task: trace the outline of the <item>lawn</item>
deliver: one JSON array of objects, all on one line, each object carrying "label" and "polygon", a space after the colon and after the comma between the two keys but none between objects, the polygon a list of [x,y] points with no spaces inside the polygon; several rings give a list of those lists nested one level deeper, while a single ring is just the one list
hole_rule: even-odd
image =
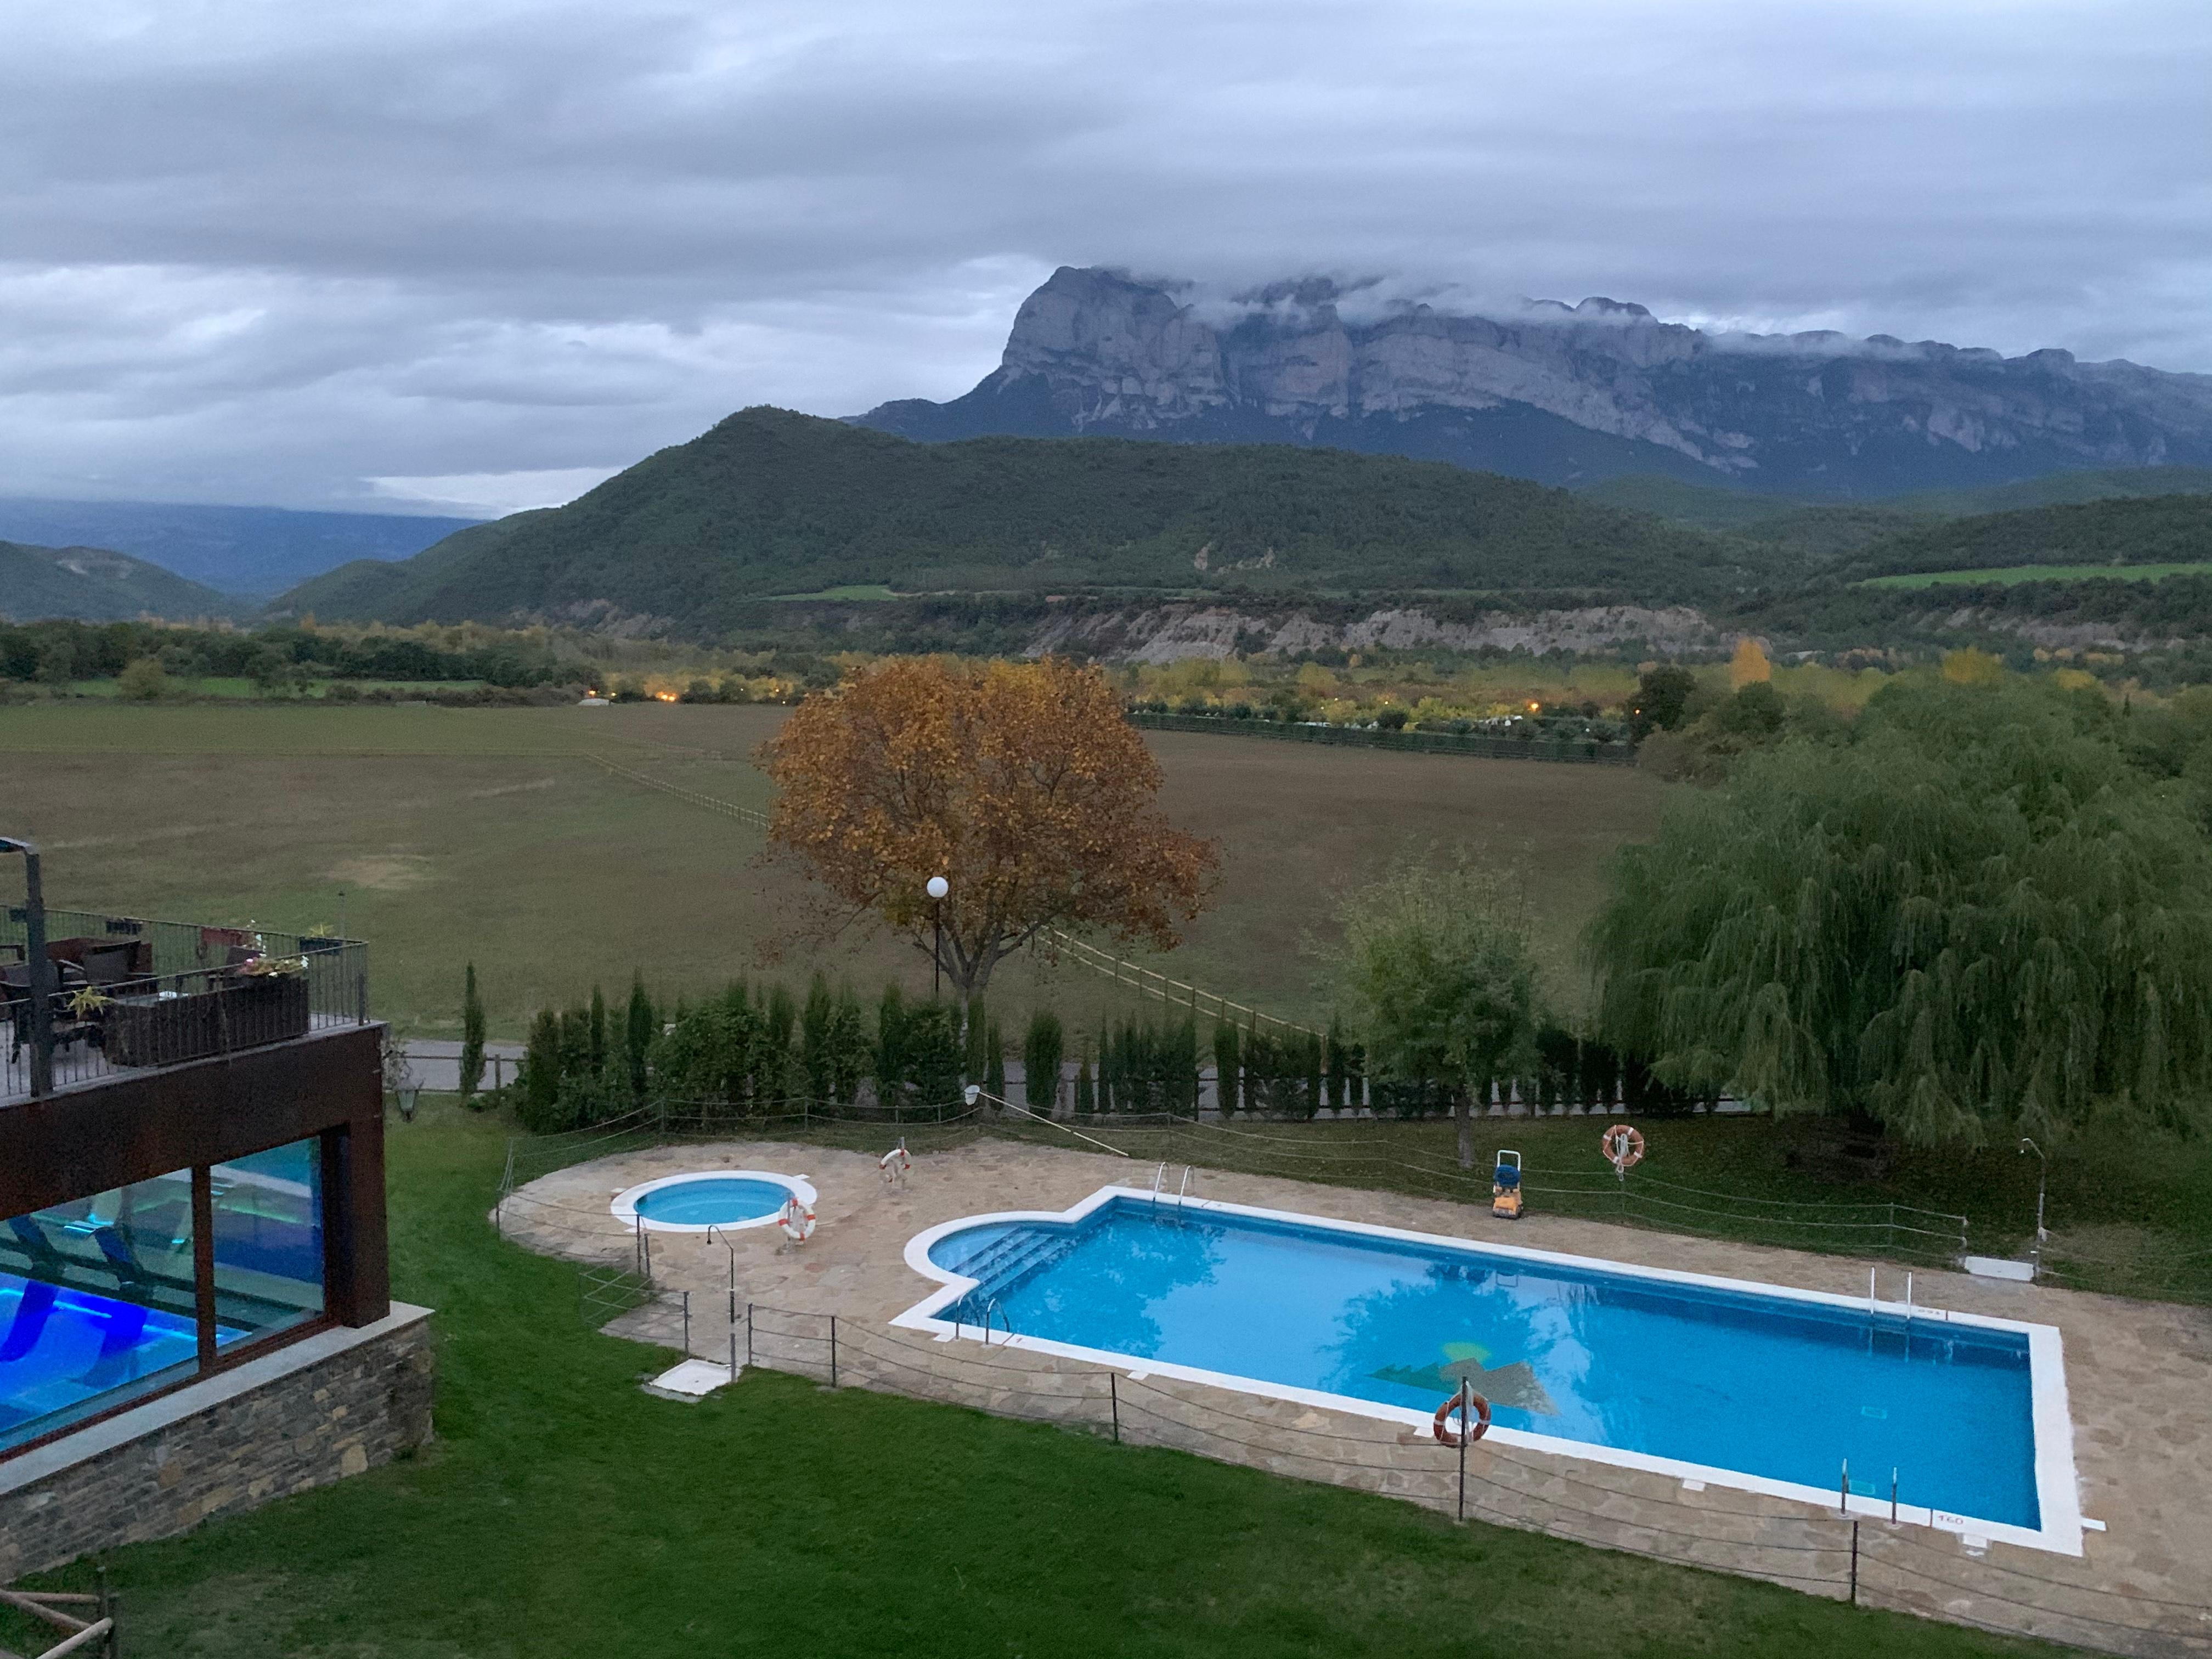
[{"label": "lawn", "polygon": [[2093,580],[2155,581],[2176,575],[2212,574],[2212,562],[2191,562],[2122,565],[2111,564],[2033,565],[1895,574],[1868,579],[1856,586],[1879,588],[1918,588],[1935,586],[2009,585],[2040,581],[2072,581]]},{"label": "lawn", "polygon": [[[896,940],[843,938],[821,945],[805,933],[806,887],[789,869],[762,866],[758,831],[593,765],[588,752],[720,799],[765,807],[769,786],[745,758],[785,718],[781,708],[654,705],[543,709],[180,706],[137,708],[92,702],[0,708],[0,763],[9,775],[9,827],[48,845],[47,891],[54,903],[301,928],[325,923],[370,940],[377,1012],[426,1035],[456,1029],[461,963],[478,964],[495,1034],[517,1036],[536,1006],[626,986],[634,969],[666,994],[695,994],[738,973],[846,974],[870,994],[889,975],[926,991],[927,957]],[[1285,1018],[1325,1018],[1328,1004],[1303,943],[1331,936],[1334,898],[1406,850],[1466,850],[1519,871],[1554,998],[1577,1000],[1572,940],[1600,896],[1604,860],[1619,843],[1651,832],[1664,787],[1633,770],[1252,744],[1206,735],[1152,733],[1171,817],[1224,843],[1219,900],[1171,956],[1139,959]],[[1086,1028],[1132,995],[1083,969],[1021,957],[1002,968],[990,1000],[1010,1032],[1040,1003]]]},{"label": "lawn", "polygon": [[[612,1659],[653,1655],[1236,1656],[2023,1656],[2052,1650],[1480,1524],[1461,1527],[1406,1504],[975,1413],[760,1374],[698,1407],[645,1397],[634,1382],[671,1357],[587,1331],[578,1320],[574,1270],[496,1241],[483,1218],[502,1158],[502,1127],[433,1107],[416,1124],[392,1126],[392,1200],[397,1293],[439,1309],[439,1442],[426,1453],[324,1490],[109,1558],[131,1653],[174,1659]],[[53,1576],[48,1587],[88,1584],[88,1564]]]}]

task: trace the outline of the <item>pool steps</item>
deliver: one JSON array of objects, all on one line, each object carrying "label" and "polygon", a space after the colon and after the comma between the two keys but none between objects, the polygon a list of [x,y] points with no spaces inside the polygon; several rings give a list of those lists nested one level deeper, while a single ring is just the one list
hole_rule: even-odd
[{"label": "pool steps", "polygon": [[976,1285],[941,1316],[969,1322],[980,1322],[983,1308],[991,1301],[1002,1301],[1028,1279],[1062,1259],[1074,1249],[1079,1240],[1074,1231],[1038,1232],[1022,1227],[990,1243],[968,1261],[950,1265],[955,1272],[976,1280]]}]

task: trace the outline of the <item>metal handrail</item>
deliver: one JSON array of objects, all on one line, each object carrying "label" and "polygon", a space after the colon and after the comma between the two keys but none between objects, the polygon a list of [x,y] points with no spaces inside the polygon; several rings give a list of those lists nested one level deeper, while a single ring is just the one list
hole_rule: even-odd
[{"label": "metal handrail", "polygon": [[710,1225],[705,1237],[708,1243],[721,1242],[728,1254],[729,1376],[733,1382],[738,1377],[739,1370],[737,1360],[737,1316],[738,1297],[737,1253],[734,1240],[730,1237],[726,1230],[718,1224]]},{"label": "metal handrail", "polygon": [[1006,1314],[998,1297],[993,1297],[987,1304],[983,1322],[983,1339],[985,1346],[990,1346],[992,1322],[994,1317],[1004,1322],[1007,1339],[1009,1342],[1016,1334],[1012,1327],[1010,1316]]}]

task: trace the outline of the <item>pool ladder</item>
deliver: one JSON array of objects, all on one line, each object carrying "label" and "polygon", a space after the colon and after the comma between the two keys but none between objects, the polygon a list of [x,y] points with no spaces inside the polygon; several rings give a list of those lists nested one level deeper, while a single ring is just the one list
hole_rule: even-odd
[{"label": "pool ladder", "polygon": [[[1155,1210],[1163,1194],[1164,1177],[1170,1164],[1164,1160],[1158,1165],[1152,1189],[1152,1200]],[[1179,1211],[1187,1200],[1188,1187],[1194,1172],[1194,1167],[1186,1164],[1175,1197]]]},{"label": "pool ladder", "polygon": [[1010,1341],[1014,1334],[1010,1318],[1002,1308],[999,1298],[993,1297],[987,1304],[983,1323],[984,1345],[990,1346],[994,1320],[1004,1322],[1006,1340]]}]

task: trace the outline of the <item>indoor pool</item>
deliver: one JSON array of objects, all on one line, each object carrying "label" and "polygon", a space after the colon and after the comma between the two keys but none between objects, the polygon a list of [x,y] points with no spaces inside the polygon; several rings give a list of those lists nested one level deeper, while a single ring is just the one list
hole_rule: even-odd
[{"label": "indoor pool", "polygon": [[[196,1329],[191,1317],[0,1272],[0,1448],[54,1431],[91,1408],[103,1411],[144,1389],[167,1382],[196,1361]],[[243,1333],[219,1327],[218,1343],[226,1343]]]},{"label": "indoor pool", "polygon": [[756,1170],[720,1170],[690,1173],[641,1183],[616,1195],[611,1208],[627,1224],[641,1224],[655,1231],[690,1231],[774,1224],[785,1205],[795,1196],[811,1208],[817,1194],[806,1178]]},{"label": "indoor pool", "polygon": [[908,1246],[909,1263],[947,1285],[900,1322],[944,1332],[955,1321],[974,1339],[987,1314],[1028,1345],[1296,1398],[1320,1396],[1377,1415],[1421,1421],[1466,1378],[1491,1401],[1504,1440],[1569,1442],[1581,1455],[1836,1504],[1846,1462],[1852,1492],[1887,1508],[1893,1469],[1905,1504],[2045,1547],[2079,1527],[2056,1329],[1850,1299],[1209,1203],[1184,1209],[1127,1189],[1109,1188],[1060,1217],[981,1218],[931,1230]]}]

